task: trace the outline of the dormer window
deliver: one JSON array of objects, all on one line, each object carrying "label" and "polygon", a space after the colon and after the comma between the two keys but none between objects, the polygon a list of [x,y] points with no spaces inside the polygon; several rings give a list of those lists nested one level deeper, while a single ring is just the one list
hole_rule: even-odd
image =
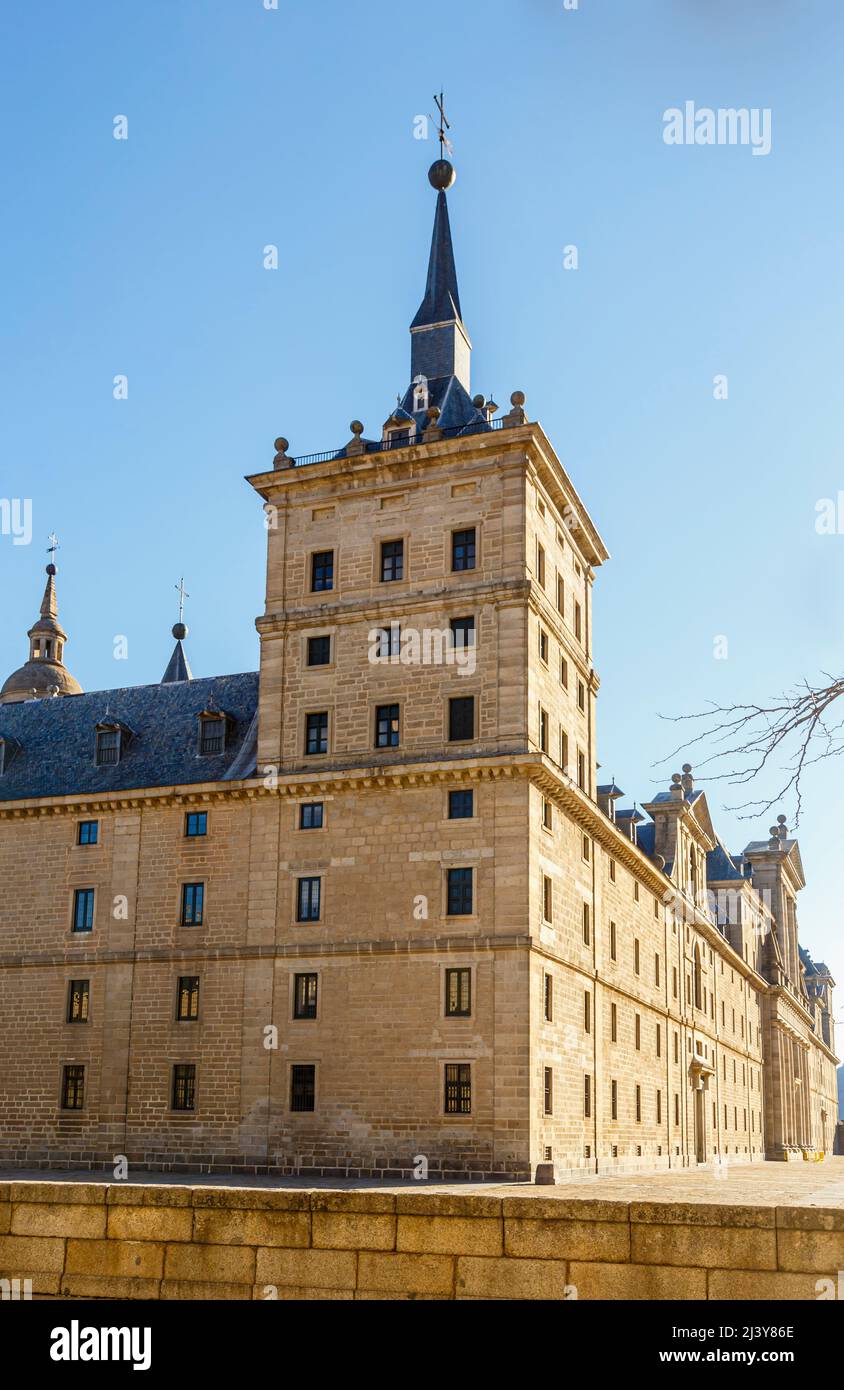
[{"label": "dormer window", "polygon": [[121,754],[121,730],[119,726],[113,725],[98,726],[96,733],[96,752],[95,761],[98,766],[104,766],[118,764]]},{"label": "dormer window", "polygon": [[413,387],[413,412],[427,411],[430,401],[428,383],[427,378],[421,374],[414,378]]},{"label": "dormer window", "polygon": [[6,772],[19,746],[15,740],[0,737],[0,777]]},{"label": "dormer window", "polygon": [[227,741],[228,721],[227,717],[223,712],[207,710],[200,714],[199,754],[205,756],[214,756],[224,753]]}]

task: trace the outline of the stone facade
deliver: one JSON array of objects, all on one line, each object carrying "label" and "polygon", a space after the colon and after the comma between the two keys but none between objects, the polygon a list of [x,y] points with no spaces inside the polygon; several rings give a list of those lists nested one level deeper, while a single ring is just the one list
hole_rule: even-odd
[{"label": "stone facade", "polygon": [[[837,1110],[830,977],[799,950],[795,901],[803,882],[799,848],[783,829],[732,857],[721,845],[689,768],[646,807],[651,820],[617,810],[618,788],[597,785],[596,707],[599,683],[592,659],[592,584],[608,553],[541,426],[527,421],[517,392],[504,429],[438,430],[436,409],[424,441],[411,422],[387,448],[356,444],[337,455],[295,467],[282,440],[274,467],[249,479],[267,511],[268,559],[254,766],[226,779],[142,785],[7,799],[0,773],[0,1011],[0,1162],[30,1167],[72,1164],[184,1169],[527,1178],[542,1170],[582,1174],[830,1153]],[[184,884],[203,885],[201,924],[181,923]],[[86,1021],[67,1022],[72,981],[88,981]],[[93,890],[91,930],[76,930],[77,893]],[[25,755],[30,701],[18,705],[17,756]],[[177,1108],[176,1068],[191,1068],[187,1108]],[[186,836],[186,815],[205,813],[205,835]],[[97,821],[96,844],[80,844],[79,822]],[[183,989],[197,1001],[186,1019],[176,1016]],[[451,624],[472,635],[454,649]]]}]

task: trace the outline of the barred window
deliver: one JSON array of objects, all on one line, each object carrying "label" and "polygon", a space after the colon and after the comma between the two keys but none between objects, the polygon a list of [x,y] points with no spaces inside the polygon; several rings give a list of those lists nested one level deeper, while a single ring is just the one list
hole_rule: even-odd
[{"label": "barred window", "polygon": [[471,1114],[471,1064],[445,1064],[445,1084],[444,1109],[446,1114]]},{"label": "barred window", "polygon": [[97,731],[95,758],[96,764],[101,766],[115,764],[119,761],[120,753],[121,734],[119,729],[102,729]]},{"label": "barred window", "polygon": [[553,978],[551,974],[545,972],[544,979],[544,1017],[546,1021],[553,1022]]},{"label": "barred window", "polygon": [[321,877],[305,877],[297,880],[297,922],[317,922],[320,917],[321,895]]},{"label": "barred window", "polygon": [[73,918],[72,931],[77,932],[90,932],[93,927],[95,889],[78,889],[74,891]]},{"label": "barred window", "polygon": [[184,926],[198,926],[202,924],[204,904],[204,883],[187,883],[182,886],[182,894],[180,924]]},{"label": "barred window", "polygon": [[293,1113],[313,1112],[315,1108],[315,1067],[312,1063],[307,1065],[295,1065],[291,1067],[291,1081],[290,1108]]},{"label": "barred window", "polygon": [[294,1019],[315,1019],[317,1016],[318,976],[315,972],[294,974]]},{"label": "barred window", "polygon": [[89,1014],[89,999],[90,993],[89,980],[85,979],[71,980],[68,987],[67,1023],[87,1023]]},{"label": "barred window", "polygon": [[195,1021],[198,1017],[199,981],[199,976],[179,976],[177,1011],[177,1021]]},{"label": "barred window", "polygon": [[84,1089],[85,1067],[81,1065],[68,1065],[63,1068],[62,1093],[61,1105],[63,1109],[74,1110],[79,1110],[83,1108],[84,1100]]},{"label": "barred window", "polygon": [[179,1111],[195,1111],[196,1069],[195,1064],[176,1064],[173,1068],[172,1093],[172,1109]]},{"label": "barred window", "polygon": [[471,915],[473,910],[473,870],[469,868],[456,868],[447,870],[447,915],[451,916],[464,915]]},{"label": "barred window", "polygon": [[226,721],[224,717],[206,717],[201,719],[200,742],[200,754],[205,755],[214,755],[223,753],[225,745]]},{"label": "barred window", "polygon": [[445,976],[445,1014],[449,1017],[469,1017],[471,1013],[471,970],[467,968],[446,969]]},{"label": "barred window", "polygon": [[553,1114],[553,1075],[552,1068],[546,1067],[544,1070],[544,1113],[549,1116]]},{"label": "barred window", "polygon": [[584,1077],[584,1118],[591,1118],[591,1076],[587,1073]]}]

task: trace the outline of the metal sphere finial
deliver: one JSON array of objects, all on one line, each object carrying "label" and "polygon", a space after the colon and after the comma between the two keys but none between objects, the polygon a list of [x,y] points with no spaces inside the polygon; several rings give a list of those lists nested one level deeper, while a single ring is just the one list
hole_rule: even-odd
[{"label": "metal sphere finial", "polygon": [[450,161],[443,159],[439,159],[432,164],[428,173],[429,181],[434,188],[440,191],[445,191],[454,185],[456,178],[456,171]]},{"label": "metal sphere finial", "polygon": [[184,623],[180,622],[173,626],[172,630],[172,634],[175,639],[181,641],[187,637],[188,633],[188,628]]}]

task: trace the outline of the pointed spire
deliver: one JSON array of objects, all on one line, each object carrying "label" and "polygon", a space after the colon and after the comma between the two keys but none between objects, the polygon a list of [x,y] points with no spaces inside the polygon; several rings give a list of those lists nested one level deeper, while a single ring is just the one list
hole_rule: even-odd
[{"label": "pointed spire", "polygon": [[47,566],[46,572],[48,577],[40,609],[41,618],[50,619],[56,622],[58,618],[57,599],[55,580],[56,569],[55,565],[51,564]]},{"label": "pointed spire", "polygon": [[431,326],[456,319],[462,322],[455,260],[445,191],[439,190],[430,253],[426,289],[424,298],[411,325],[411,331],[417,328]]},{"label": "pointed spire", "polygon": [[182,623],[176,623],[172,630],[172,635],[176,640],[176,644],[167,667],[160,683],[165,684],[193,680],[192,673],[182,645],[183,641],[188,636],[188,627]]},{"label": "pointed spire", "polygon": [[456,377],[466,392],[470,392],[470,366],[471,344],[462,319],[455,261],[446,195],[446,190],[453,185],[456,177],[454,168],[448,160],[442,158],[434,163],[429,171],[429,182],[438,192],[424,298],[411,324],[411,378],[415,381],[420,376],[426,380]]}]

